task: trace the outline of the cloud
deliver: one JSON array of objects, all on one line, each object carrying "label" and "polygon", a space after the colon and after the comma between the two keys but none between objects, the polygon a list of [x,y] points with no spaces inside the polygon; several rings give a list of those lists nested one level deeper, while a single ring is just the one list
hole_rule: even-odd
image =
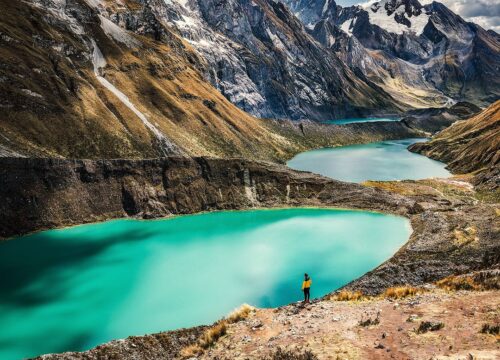
[{"label": "cloud", "polygon": [[[439,0],[454,12],[463,17],[467,21],[473,22],[481,26],[486,29],[491,29],[500,32],[500,4],[498,0]],[[422,4],[431,3],[433,0],[427,0],[425,1],[421,1]]]}]

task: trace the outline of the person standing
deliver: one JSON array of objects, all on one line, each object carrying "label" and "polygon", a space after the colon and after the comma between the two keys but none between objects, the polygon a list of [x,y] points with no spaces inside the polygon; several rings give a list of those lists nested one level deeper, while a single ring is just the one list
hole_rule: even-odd
[{"label": "person standing", "polygon": [[304,303],[309,303],[310,299],[310,288],[312,284],[312,280],[311,279],[307,273],[305,273],[304,276],[304,280],[302,284],[302,289],[304,293]]}]

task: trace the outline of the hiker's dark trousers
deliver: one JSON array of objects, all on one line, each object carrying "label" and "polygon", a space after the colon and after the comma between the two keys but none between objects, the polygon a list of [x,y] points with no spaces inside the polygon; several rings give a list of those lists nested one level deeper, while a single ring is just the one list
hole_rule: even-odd
[{"label": "hiker's dark trousers", "polygon": [[304,301],[309,301],[310,297],[310,288],[305,288],[303,289],[304,295]]}]

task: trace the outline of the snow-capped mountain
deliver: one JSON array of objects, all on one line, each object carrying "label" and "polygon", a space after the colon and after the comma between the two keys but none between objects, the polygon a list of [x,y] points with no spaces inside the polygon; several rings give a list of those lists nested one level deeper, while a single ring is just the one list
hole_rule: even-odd
[{"label": "snow-capped mountain", "polygon": [[381,1],[371,1],[361,6],[368,14],[370,24],[376,25],[390,33],[401,34],[405,32],[410,32],[420,36],[429,20],[431,14],[420,4],[418,0],[385,0]]},{"label": "snow-capped mountain", "polygon": [[[330,49],[353,69],[361,72],[369,79],[391,94],[416,107],[424,106],[432,99],[445,97],[450,102],[465,100],[482,105],[488,104],[500,97],[500,44],[498,34],[492,31],[487,31],[476,25],[465,21],[442,4],[435,2],[424,5],[417,0],[391,0],[371,1],[361,5],[343,8],[336,5],[333,0],[318,0],[311,10],[323,5],[321,13],[315,12],[317,16],[313,22],[311,16],[301,19],[306,23],[311,34],[326,47]],[[295,0],[284,1],[291,6],[297,4]],[[309,12],[302,8],[296,15]]]},{"label": "snow-capped mountain", "polygon": [[154,12],[181,34],[200,54],[208,62],[206,76],[216,88],[237,106],[259,117],[287,118],[296,119],[304,118],[325,119],[335,116],[361,115],[382,109],[389,112],[397,111],[405,107],[366,79],[360,78],[333,53],[321,45],[309,34],[299,20],[280,2],[264,0],[188,0],[169,0],[164,3],[158,2]]}]

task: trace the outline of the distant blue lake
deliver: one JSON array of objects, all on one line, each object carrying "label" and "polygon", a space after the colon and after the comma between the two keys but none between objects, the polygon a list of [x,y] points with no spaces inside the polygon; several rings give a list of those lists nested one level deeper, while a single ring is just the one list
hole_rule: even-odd
[{"label": "distant blue lake", "polygon": [[352,118],[344,119],[326,120],[321,123],[338,125],[353,123],[372,122],[379,122],[396,121],[400,121],[400,117],[382,117],[380,118],[371,117],[367,118]]},{"label": "distant blue lake", "polygon": [[150,221],[119,220],[43,232],[0,243],[0,325],[0,360],[14,360],[46,353],[88,349],[109,340],[196,325],[212,323],[243,303],[264,307],[279,306],[302,299],[301,286],[304,271],[308,272],[313,279],[312,298],[325,295],[377,266],[394,254],[400,246],[408,240],[411,230],[407,218],[370,212],[323,209],[281,209],[237,212],[221,212]]},{"label": "distant blue lake", "polygon": [[450,173],[445,168],[445,164],[408,151],[407,147],[413,143],[427,141],[426,139],[407,139],[381,142],[332,148],[327,148],[300,153],[288,162],[288,166],[293,169],[314,172],[334,179],[351,182],[361,182],[369,180],[387,181],[408,179],[415,180],[436,177],[449,177]]}]

